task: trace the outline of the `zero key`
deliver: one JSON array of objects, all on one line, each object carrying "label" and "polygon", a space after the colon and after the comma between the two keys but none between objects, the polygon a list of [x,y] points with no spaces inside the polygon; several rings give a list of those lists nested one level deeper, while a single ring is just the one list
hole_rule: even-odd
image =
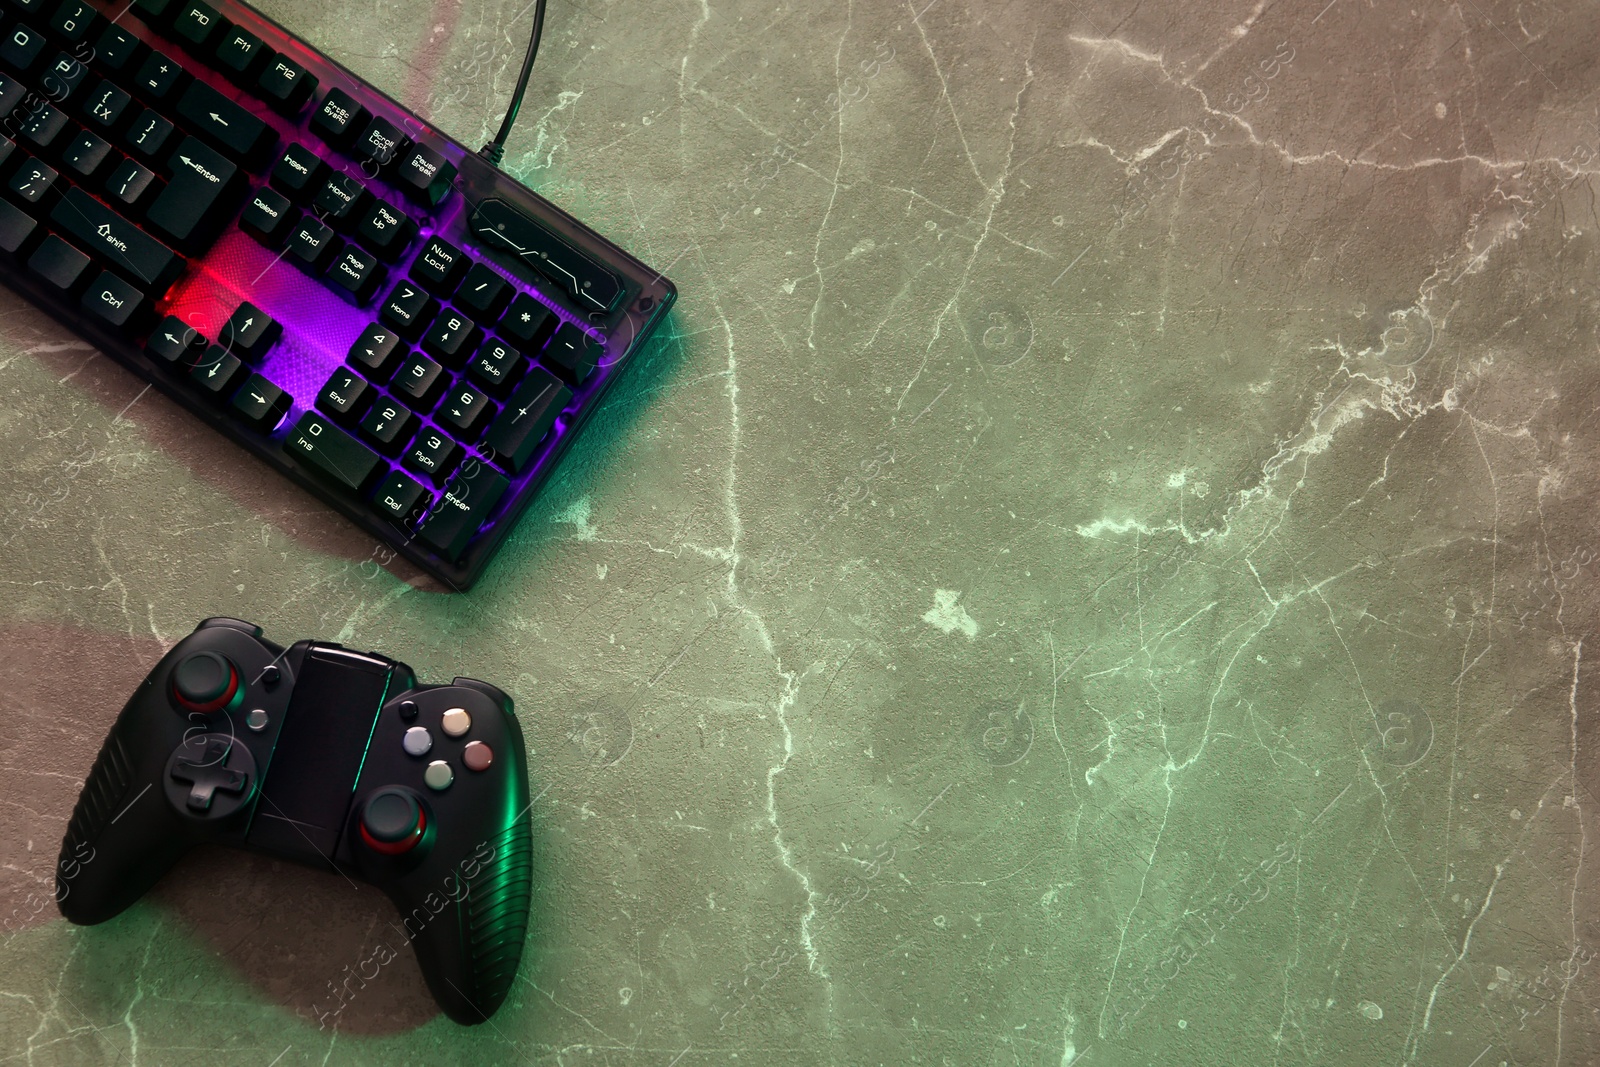
[{"label": "zero key", "polygon": [[387,469],[375,453],[326,419],[313,412],[306,412],[299,420],[283,447],[295,458],[351,492],[360,492],[380,468]]}]

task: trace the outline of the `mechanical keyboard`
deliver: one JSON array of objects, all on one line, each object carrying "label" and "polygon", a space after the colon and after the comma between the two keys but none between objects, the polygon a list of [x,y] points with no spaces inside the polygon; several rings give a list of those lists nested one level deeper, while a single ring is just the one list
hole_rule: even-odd
[{"label": "mechanical keyboard", "polygon": [[613,382],[673,303],[677,292],[663,277],[238,0],[0,0],[0,274],[24,296],[425,570],[458,590],[470,587]]}]

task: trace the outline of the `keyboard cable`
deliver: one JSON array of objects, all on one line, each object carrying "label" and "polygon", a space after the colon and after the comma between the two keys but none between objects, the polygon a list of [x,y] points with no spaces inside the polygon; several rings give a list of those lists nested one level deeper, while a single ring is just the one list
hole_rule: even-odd
[{"label": "keyboard cable", "polygon": [[533,26],[529,45],[519,78],[498,132],[493,140],[480,149],[479,155],[495,166],[499,166],[503,157],[505,143],[509,136],[520,109],[541,39],[546,0],[535,0]]}]

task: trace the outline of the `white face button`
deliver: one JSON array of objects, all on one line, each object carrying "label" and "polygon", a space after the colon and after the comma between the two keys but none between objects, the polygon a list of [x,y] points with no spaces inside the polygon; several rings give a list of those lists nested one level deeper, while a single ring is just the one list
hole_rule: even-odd
[{"label": "white face button", "polygon": [[448,763],[442,760],[437,760],[430,763],[424,772],[424,782],[431,790],[440,791],[447,789],[453,783],[453,772]]},{"label": "white face button", "polygon": [[410,755],[419,757],[429,752],[432,746],[432,739],[428,730],[422,727],[412,727],[406,730],[403,739],[404,750]]},{"label": "white face button", "polygon": [[463,736],[468,732],[471,726],[471,718],[467,711],[461,708],[452,708],[445,711],[442,718],[442,730],[448,737],[457,738]]}]

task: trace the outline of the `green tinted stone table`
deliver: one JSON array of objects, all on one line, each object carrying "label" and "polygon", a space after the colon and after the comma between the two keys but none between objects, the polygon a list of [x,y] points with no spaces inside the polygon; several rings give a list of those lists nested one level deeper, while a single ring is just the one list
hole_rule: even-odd
[{"label": "green tinted stone table", "polygon": [[[7,1062],[43,1064],[1027,1064],[1584,1065],[1597,1059],[1596,475],[1600,470],[1596,180],[1600,18],[1592,5],[1149,4],[642,4],[556,2],[507,168],[675,280],[675,315],[473,593],[446,594],[11,295],[0,296],[0,559],[3,960],[0,1045]],[[404,657],[427,679],[480,675],[514,694],[529,744],[538,855],[536,909],[518,988],[491,1024],[463,1030],[437,1015],[386,899],[334,876],[215,850],[193,854],[142,904],[102,928],[73,929],[53,914],[49,870],[79,783],[120,703],[169,644],[216,612]],[[529,21],[524,0],[271,1],[269,13],[469,144],[487,136],[515,77]]]}]

